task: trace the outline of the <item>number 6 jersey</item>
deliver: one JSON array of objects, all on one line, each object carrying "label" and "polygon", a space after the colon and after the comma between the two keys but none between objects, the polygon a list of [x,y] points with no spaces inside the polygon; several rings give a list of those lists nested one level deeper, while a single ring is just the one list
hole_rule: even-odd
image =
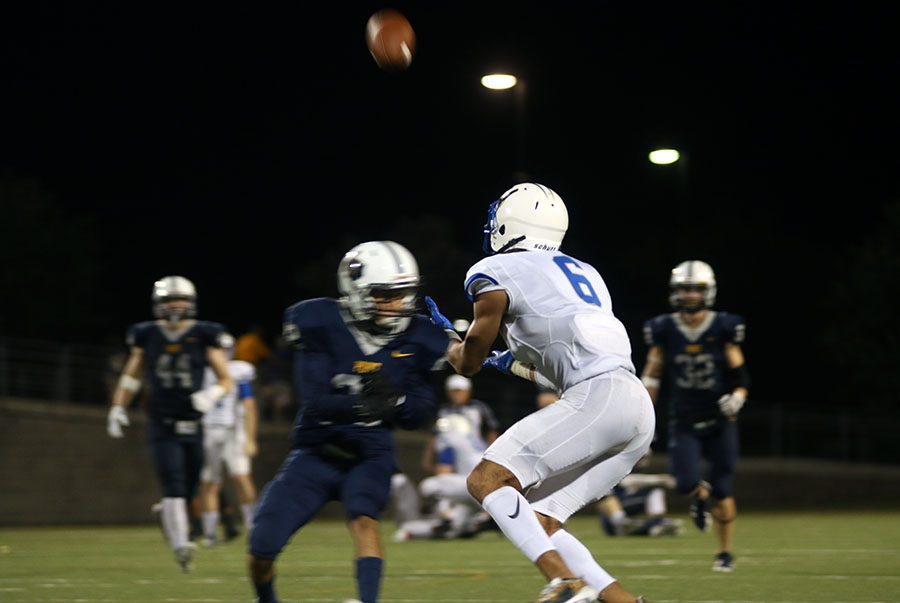
[{"label": "number 6 jersey", "polygon": [[625,328],[614,315],[609,291],[597,270],[587,263],[556,251],[534,251],[502,253],[485,258],[471,267],[466,276],[465,291],[470,300],[483,293],[495,290],[505,290],[510,300],[501,327],[501,334],[516,360],[533,365],[561,391],[592,377],[620,368],[635,372],[631,356],[631,345]]}]

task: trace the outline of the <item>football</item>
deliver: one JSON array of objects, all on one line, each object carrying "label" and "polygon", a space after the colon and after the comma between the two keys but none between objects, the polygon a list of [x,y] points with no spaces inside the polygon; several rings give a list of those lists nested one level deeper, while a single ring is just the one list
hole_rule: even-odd
[{"label": "football", "polygon": [[382,69],[388,71],[398,71],[406,69],[411,63],[415,50],[415,33],[408,19],[401,12],[391,9],[384,9],[375,13],[369,18],[366,29],[366,39],[368,48],[376,63]]}]

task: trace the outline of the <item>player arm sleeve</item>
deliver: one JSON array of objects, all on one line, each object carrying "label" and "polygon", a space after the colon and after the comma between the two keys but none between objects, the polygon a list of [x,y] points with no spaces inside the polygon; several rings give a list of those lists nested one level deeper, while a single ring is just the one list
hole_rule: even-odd
[{"label": "player arm sleeve", "polygon": [[412,430],[417,429],[433,421],[436,414],[436,399],[430,381],[421,372],[414,372],[407,375],[404,381],[404,396],[398,403],[394,416],[394,422],[403,429]]},{"label": "player arm sleeve", "polygon": [[296,351],[295,370],[299,376],[296,384],[301,403],[307,416],[316,421],[346,424],[355,422],[353,406],[358,399],[357,394],[351,391],[352,383],[348,383],[346,392],[336,392],[330,380],[333,373],[330,357],[326,353],[307,350]]}]

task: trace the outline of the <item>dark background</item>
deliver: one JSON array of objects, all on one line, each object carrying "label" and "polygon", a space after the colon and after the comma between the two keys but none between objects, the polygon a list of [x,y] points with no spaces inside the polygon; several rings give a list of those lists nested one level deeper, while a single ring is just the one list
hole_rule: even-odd
[{"label": "dark background", "polygon": [[[552,186],[567,202],[571,223],[563,250],[596,265],[612,290],[616,313],[633,335],[636,365],[643,366],[642,321],[667,310],[668,270],[684,259],[704,259],[718,272],[719,308],[744,315],[748,326],[747,354],[755,398],[828,409],[854,407],[895,413],[900,405],[900,320],[895,316],[900,283],[900,214],[896,162],[899,127],[897,9],[865,3],[499,3],[397,2],[417,32],[417,53],[410,70],[391,74],[378,69],[365,47],[364,24],[380,3],[35,3],[5,9],[0,21],[0,252],[0,336],[121,345],[127,324],[150,317],[150,286],[160,275],[183,274],[198,286],[201,318],[225,322],[237,334],[258,321],[275,337],[283,307],[303,297],[336,294],[335,269],[342,253],[361,241],[392,237],[414,251],[431,294],[450,317],[471,315],[461,287],[466,269],[480,257],[481,229],[489,202],[524,176]],[[524,147],[519,147],[514,94],[487,91],[478,84],[481,74],[496,70],[515,72],[527,82]],[[679,148],[685,160],[673,166],[652,166],[646,154],[658,145]]]}]

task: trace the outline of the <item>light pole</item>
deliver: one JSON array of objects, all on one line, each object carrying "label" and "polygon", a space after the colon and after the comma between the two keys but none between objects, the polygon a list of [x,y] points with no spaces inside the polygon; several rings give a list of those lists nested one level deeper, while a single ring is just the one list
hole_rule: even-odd
[{"label": "light pole", "polygon": [[514,113],[516,136],[516,171],[515,176],[518,181],[524,181],[528,179],[526,167],[526,93],[527,87],[525,81],[511,74],[501,73],[492,73],[481,77],[481,85],[490,90],[499,91],[512,90],[514,106]]}]

